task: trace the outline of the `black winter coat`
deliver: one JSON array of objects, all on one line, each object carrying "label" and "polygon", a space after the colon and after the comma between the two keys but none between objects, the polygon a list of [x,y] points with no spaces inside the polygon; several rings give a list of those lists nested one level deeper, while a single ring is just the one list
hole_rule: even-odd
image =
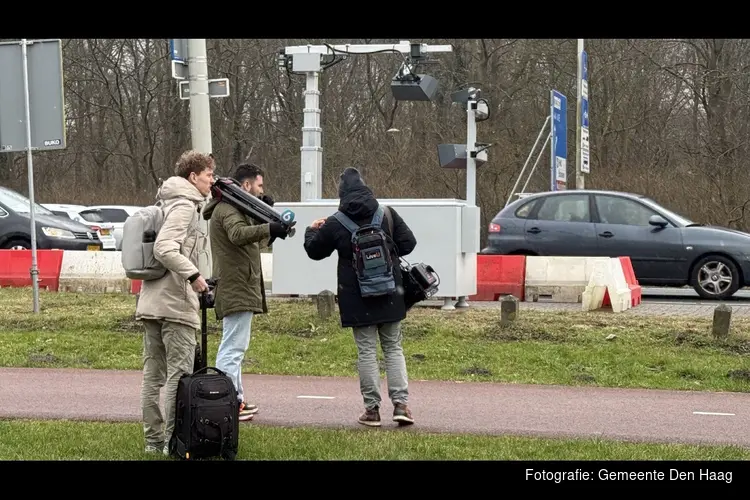
[{"label": "black winter coat", "polygon": [[[396,245],[396,249],[391,249],[396,285],[396,292],[389,296],[364,298],[360,295],[358,282],[352,262],[351,233],[332,214],[319,229],[306,228],[304,248],[311,259],[320,260],[327,258],[336,250],[338,254],[337,276],[338,280],[338,303],[342,327],[355,327],[375,325],[403,320],[407,315],[403,297],[403,285],[398,256],[406,256],[412,252],[417,242],[410,228],[393,208],[385,207],[386,212],[390,210],[393,227],[392,234],[385,214],[381,226]],[[358,225],[369,224],[379,205],[371,190],[363,184],[357,174],[352,182],[347,182],[347,178],[342,176],[339,210],[345,214]]]}]

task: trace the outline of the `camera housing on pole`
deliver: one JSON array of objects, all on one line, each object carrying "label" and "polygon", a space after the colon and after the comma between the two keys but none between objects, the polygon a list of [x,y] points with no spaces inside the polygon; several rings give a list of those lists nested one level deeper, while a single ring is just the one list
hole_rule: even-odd
[{"label": "camera housing on pole", "polygon": [[489,104],[487,100],[481,97],[481,89],[473,87],[469,87],[451,92],[451,102],[464,105],[467,112],[467,138],[465,144],[438,144],[438,158],[441,168],[454,169],[467,169],[467,189],[466,200],[470,205],[475,206],[476,190],[476,168],[483,166],[487,161],[487,150],[492,144],[477,142],[476,131],[476,123],[489,119],[490,115]]},{"label": "camera housing on pole", "polygon": [[[480,244],[480,209],[476,205],[476,169],[487,163],[487,149],[492,145],[477,142],[476,123],[488,119],[490,115],[489,105],[487,100],[481,97],[481,89],[473,87],[468,87],[451,92],[451,102],[465,106],[467,114],[467,129],[466,144],[438,144],[438,157],[441,168],[466,169],[466,206],[462,216],[462,226],[471,227],[471,231],[462,231],[462,247],[468,249],[472,253],[478,253]],[[469,307],[465,296],[459,296],[455,307],[462,308]]]},{"label": "camera housing on pole", "polygon": [[399,101],[432,101],[436,94],[439,86],[438,81],[433,77],[429,75],[416,73],[417,68],[420,63],[431,62],[424,53],[420,44],[412,43],[410,47],[409,56],[401,66],[391,82],[391,91],[394,98]]},{"label": "camera housing on pole", "polygon": [[437,80],[428,75],[415,73],[417,65],[428,63],[428,53],[452,52],[452,45],[431,45],[401,41],[397,44],[379,44],[303,45],[286,47],[277,55],[277,62],[280,70],[305,75],[306,79],[303,132],[303,143],[301,147],[301,169],[300,202],[322,199],[322,136],[319,82],[320,73],[352,55],[384,53],[394,53],[401,56],[403,63],[391,83],[392,94],[396,100],[429,101],[435,96],[438,88]]}]

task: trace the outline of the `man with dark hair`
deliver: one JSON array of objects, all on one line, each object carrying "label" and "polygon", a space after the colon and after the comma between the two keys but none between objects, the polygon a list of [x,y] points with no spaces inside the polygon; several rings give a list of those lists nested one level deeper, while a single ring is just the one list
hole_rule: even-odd
[{"label": "man with dark hair", "polygon": [[[399,263],[399,256],[405,256],[412,252],[417,243],[412,231],[399,214],[391,207],[384,207],[380,226],[388,238],[396,293],[374,297],[362,297],[353,260],[352,233],[335,215],[316,220],[306,229],[304,247],[308,256],[314,260],[321,260],[330,256],[336,250],[338,254],[338,300],[342,327],[352,327],[358,354],[358,370],[365,411],[358,420],[360,424],[377,427],[381,425],[380,410],[381,402],[379,365],[377,359],[377,342],[379,338],[385,361],[389,397],[394,407],[393,420],[402,426],[415,423],[408,402],[408,376],[402,346],[401,322],[406,316],[402,279]],[[379,210],[380,204],[362,178],[358,169],[349,167],[340,175],[339,194],[340,202],[338,210],[357,226],[369,224]]]},{"label": "man with dark hair", "polygon": [[[201,324],[198,294],[209,288],[198,268],[198,255],[206,249],[206,235],[199,231],[199,215],[201,206],[209,194],[213,180],[214,162],[208,155],[195,151],[187,151],[180,156],[175,168],[175,175],[167,179],[158,189],[157,198],[162,201],[165,218],[154,243],[153,254],[167,269],[166,275],[158,279],[143,281],[136,309],[136,319],[142,321],[145,327],[143,346],[143,377],[141,397],[144,434],[147,452],[161,452],[168,455],[168,442],[174,427],[176,390],[181,376],[192,372],[195,353],[196,337]],[[166,385],[164,418],[159,406],[160,389]]]},{"label": "man with dark hair", "polygon": [[[241,421],[251,420],[258,409],[256,405],[246,402],[242,380],[242,364],[250,342],[253,315],[267,313],[267,308],[260,254],[260,243],[274,236],[285,240],[287,233],[280,223],[259,224],[230,204],[213,199],[204,210],[204,218],[209,221],[213,258],[213,276],[217,281],[215,289],[215,311],[217,319],[223,321],[223,335],[218,350],[215,366],[226,373],[233,381],[238,394]],[[263,182],[263,170],[256,165],[243,163],[235,170],[234,179],[245,191],[271,205],[274,200],[264,195]]]}]

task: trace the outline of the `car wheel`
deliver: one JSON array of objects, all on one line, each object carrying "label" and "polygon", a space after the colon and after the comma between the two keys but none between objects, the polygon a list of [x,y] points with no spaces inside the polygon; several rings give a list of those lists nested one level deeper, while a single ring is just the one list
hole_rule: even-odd
[{"label": "car wheel", "polygon": [[31,249],[31,245],[28,241],[20,239],[15,239],[17,240],[12,240],[6,243],[3,247],[4,249],[19,250],[27,249]]},{"label": "car wheel", "polygon": [[704,257],[696,263],[692,271],[691,282],[694,289],[702,298],[720,300],[725,299],[731,296],[739,289],[740,277],[737,266],[729,259],[725,257],[717,255],[713,255]]}]

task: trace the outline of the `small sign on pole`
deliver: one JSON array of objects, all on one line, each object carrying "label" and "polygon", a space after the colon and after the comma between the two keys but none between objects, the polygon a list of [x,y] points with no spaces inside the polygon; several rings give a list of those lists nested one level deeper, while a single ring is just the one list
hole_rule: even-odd
[{"label": "small sign on pole", "polygon": [[581,104],[581,161],[580,170],[584,173],[590,173],[589,117],[588,82],[587,52],[583,51],[581,55],[582,61]]},{"label": "small sign on pole", "polygon": [[[218,79],[212,79],[208,80],[209,94],[209,98],[220,98],[227,97],[230,95],[228,78],[220,78]],[[190,98],[189,81],[180,81],[178,84],[179,97],[183,100],[189,100]]]},{"label": "small sign on pole", "polygon": [[184,80],[188,78],[188,66],[186,62],[175,60],[171,60],[171,74],[172,78],[179,80]]}]

